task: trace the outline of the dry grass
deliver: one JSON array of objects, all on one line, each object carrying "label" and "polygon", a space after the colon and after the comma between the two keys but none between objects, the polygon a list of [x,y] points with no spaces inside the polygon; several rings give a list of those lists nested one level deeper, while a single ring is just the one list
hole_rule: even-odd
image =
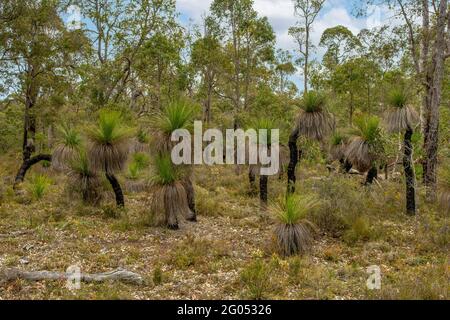
[{"label": "dry grass", "polygon": [[[64,282],[54,281],[31,282],[13,281],[0,285],[0,298],[5,299],[233,299],[239,298],[310,299],[361,299],[384,298],[402,299],[409,298],[425,299],[429,298],[448,299],[448,217],[439,213],[438,209],[424,202],[422,189],[418,190],[420,215],[413,219],[402,214],[403,185],[393,181],[380,181],[382,187],[360,188],[360,176],[327,175],[322,166],[302,167],[299,171],[298,194],[316,194],[322,205],[307,214],[307,218],[316,223],[321,231],[310,254],[303,257],[279,257],[272,248],[274,222],[259,212],[257,199],[248,196],[247,174],[235,175],[233,167],[219,167],[199,167],[194,170],[199,212],[198,223],[190,223],[180,219],[180,229],[176,231],[150,226],[142,218],[148,215],[148,192],[127,194],[127,210],[114,218],[106,216],[104,208],[86,206],[72,197],[68,198],[62,187],[66,178],[62,175],[49,174],[55,185],[39,202],[21,203],[10,187],[5,186],[0,207],[0,234],[26,230],[31,232],[0,239],[0,268],[15,267],[27,270],[42,270],[63,271],[72,264],[79,263],[84,272],[101,272],[123,267],[143,275],[148,280],[149,286],[137,286],[116,283],[82,284],[81,289],[73,292],[66,289]],[[382,273],[382,290],[369,291],[366,287],[366,268],[371,265],[380,265]],[[285,193],[285,181],[274,178],[269,185],[269,194],[272,199]],[[14,173],[12,158],[3,157],[2,179]],[[348,236],[356,230],[361,236],[354,238]],[[38,171],[38,167],[31,169],[30,175]],[[326,231],[337,228],[336,234]]]}]

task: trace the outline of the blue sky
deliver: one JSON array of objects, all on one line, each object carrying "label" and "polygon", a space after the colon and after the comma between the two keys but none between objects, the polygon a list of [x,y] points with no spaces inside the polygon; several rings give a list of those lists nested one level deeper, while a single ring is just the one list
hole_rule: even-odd
[{"label": "blue sky", "polygon": [[[320,60],[325,50],[317,46],[320,40],[321,34],[328,28],[340,25],[344,25],[356,34],[361,30],[367,28],[375,27],[388,22],[392,24],[396,22],[392,14],[386,6],[374,6],[367,9],[367,17],[361,17],[357,18],[353,14],[355,6],[360,6],[363,0],[327,0],[320,14],[317,18],[313,26],[312,41],[316,45],[317,49],[314,55],[316,59]],[[254,0],[254,7],[260,16],[267,16],[277,36],[277,47],[293,51],[295,44],[292,39],[288,34],[288,28],[295,24],[294,8],[292,0]],[[190,23],[201,24],[202,16],[206,15],[212,0],[177,0],[177,9],[180,14],[179,20],[186,25]],[[298,87],[302,86],[300,75],[297,75],[292,78]]]},{"label": "blue sky", "polygon": [[[369,9],[369,18],[357,18],[352,15],[354,6],[360,4],[362,0],[354,0],[350,1],[340,0],[327,0],[324,7],[314,25],[312,39],[317,44],[323,31],[328,28],[338,25],[344,25],[349,28],[352,32],[356,33],[360,30],[375,25],[380,21],[382,22],[389,17],[389,11],[384,7],[374,7]],[[262,16],[267,16],[273,27],[277,35],[277,44],[280,48],[292,50],[296,46],[288,34],[288,28],[295,24],[296,19],[294,15],[293,3],[292,0],[254,0],[254,6],[257,12]],[[189,20],[199,24],[201,23],[201,16],[207,14],[210,5],[213,0],[177,0],[177,9],[180,14],[180,19],[182,23],[187,24]]]}]

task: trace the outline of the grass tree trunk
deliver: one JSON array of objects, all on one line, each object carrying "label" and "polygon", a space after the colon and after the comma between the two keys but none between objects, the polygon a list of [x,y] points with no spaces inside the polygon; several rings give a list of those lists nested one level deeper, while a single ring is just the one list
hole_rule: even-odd
[{"label": "grass tree trunk", "polygon": [[412,154],[413,148],[411,140],[413,132],[414,131],[409,127],[405,133],[404,140],[404,154],[403,163],[405,176],[406,186],[406,211],[408,215],[416,215],[416,191],[415,193],[416,185],[416,179],[414,170],[413,165],[413,161]]},{"label": "grass tree trunk", "polygon": [[260,175],[260,182],[259,180],[260,188],[260,200],[261,206],[264,210],[267,206],[268,196],[268,176],[266,175]]},{"label": "grass tree trunk", "polygon": [[118,207],[121,208],[125,207],[124,197],[123,194],[122,189],[118,180],[115,176],[115,175],[110,173],[106,173],[106,177],[110,183],[113,189],[115,195],[117,208]]},{"label": "grass tree trunk", "polygon": [[377,178],[378,172],[377,167],[374,165],[369,171],[367,175],[367,176],[366,180],[365,185],[371,185],[376,178]]},{"label": "grass tree trunk", "polygon": [[189,221],[193,222],[197,221],[196,215],[195,198],[195,191],[193,186],[192,181],[189,177],[187,180],[182,183],[185,189],[187,197],[188,206],[191,212],[188,214],[190,215],[185,218]]},{"label": "grass tree trunk", "polygon": [[28,158],[27,160],[24,160],[16,176],[14,184],[14,188],[15,188],[23,181],[28,170],[35,164],[41,161],[51,161],[51,155],[47,154],[41,154],[36,156]]},{"label": "grass tree trunk", "polygon": [[249,171],[248,175],[250,188],[250,192],[253,196],[257,191],[256,182],[256,176],[253,168],[251,164],[249,167]]},{"label": "grass tree trunk", "polygon": [[299,135],[299,129],[297,126],[292,132],[289,138],[289,144],[290,160],[287,171],[288,179],[288,183],[287,190],[288,194],[292,194],[295,192],[296,174],[295,176],[296,171],[296,167],[298,162],[299,156],[297,142]]}]

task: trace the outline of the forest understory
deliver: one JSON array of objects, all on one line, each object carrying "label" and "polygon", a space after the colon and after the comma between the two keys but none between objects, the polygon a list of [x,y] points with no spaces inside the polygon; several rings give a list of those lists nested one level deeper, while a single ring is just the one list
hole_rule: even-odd
[{"label": "forest understory", "polygon": [[[33,170],[52,175],[51,194],[33,202],[26,192],[18,196],[9,188],[5,189],[0,209],[0,268],[17,268],[25,270],[43,270],[64,272],[70,265],[79,265],[82,272],[92,273],[110,271],[120,267],[142,275],[146,281],[141,285],[116,282],[82,283],[80,290],[68,290],[64,280],[31,282],[24,280],[14,280],[0,285],[0,298],[6,299],[240,299],[448,299],[449,287],[448,248],[450,219],[432,205],[424,204],[420,195],[419,214],[412,218],[404,215],[403,187],[395,180],[382,181],[369,187],[362,187],[363,176],[336,173],[324,173],[322,167],[310,165],[299,170],[300,193],[317,192],[324,195],[323,204],[319,210],[311,212],[311,220],[321,227],[311,254],[284,258],[273,252],[274,217],[259,208],[257,199],[251,195],[244,168],[239,176],[233,166],[195,168],[198,222],[182,222],[179,230],[173,231],[149,226],[146,193],[127,193],[127,207],[123,211],[111,206],[86,207],[71,193],[65,190],[62,178],[37,165]],[[368,278],[367,267],[377,265],[381,268],[382,281],[381,290],[368,290],[366,284]],[[272,199],[283,196],[286,184],[274,176],[269,183],[269,194]],[[11,165],[15,157],[2,157],[2,178],[6,180],[12,176]]]}]

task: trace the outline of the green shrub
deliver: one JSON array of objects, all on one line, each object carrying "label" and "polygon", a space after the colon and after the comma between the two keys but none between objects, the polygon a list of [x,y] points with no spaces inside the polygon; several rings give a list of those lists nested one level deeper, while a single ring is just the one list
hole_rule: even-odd
[{"label": "green shrub", "polygon": [[29,187],[29,190],[35,199],[41,199],[44,195],[47,189],[51,184],[51,181],[47,176],[43,175],[35,175],[31,180]]},{"label": "green shrub", "polygon": [[273,284],[271,280],[271,276],[273,271],[273,267],[265,263],[262,259],[258,258],[243,269],[240,274],[240,280],[243,287],[244,292],[243,292],[246,299],[260,300],[268,298],[270,294]]}]

